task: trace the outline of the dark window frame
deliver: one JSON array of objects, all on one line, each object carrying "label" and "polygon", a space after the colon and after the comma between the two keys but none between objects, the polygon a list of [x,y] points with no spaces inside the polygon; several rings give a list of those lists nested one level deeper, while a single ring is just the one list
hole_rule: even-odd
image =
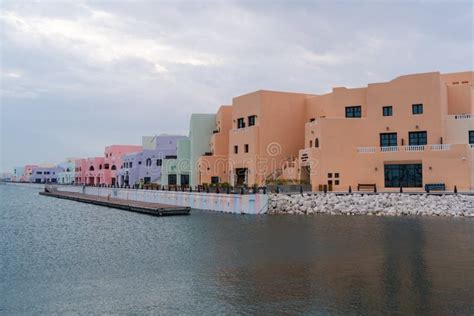
[{"label": "dark window frame", "polygon": [[358,105],[356,106],[349,106],[345,108],[345,117],[348,118],[361,118],[362,116],[362,106]]},{"label": "dark window frame", "polygon": [[245,128],[245,122],[243,117],[239,118],[237,120],[237,129]]},{"label": "dark window frame", "polygon": [[380,143],[380,147],[393,147],[398,146],[398,136],[396,132],[392,132],[390,133],[380,133],[379,138]]},{"label": "dark window frame", "polygon": [[238,154],[238,145],[234,145],[234,154]]},{"label": "dark window frame", "polygon": [[419,188],[423,186],[423,168],[421,162],[416,164],[388,164],[384,165],[384,179],[386,188],[397,188],[401,187],[414,188]]},{"label": "dark window frame", "polygon": [[244,147],[244,151],[245,153],[249,153],[249,144],[245,144]]},{"label": "dark window frame", "polygon": [[423,114],[423,104],[421,103],[417,104],[412,104],[412,114],[415,115],[419,115]]},{"label": "dark window frame", "polygon": [[251,126],[255,126],[256,124],[256,115],[250,115],[252,116],[248,116],[248,124],[249,128]]},{"label": "dark window frame", "polygon": [[474,144],[474,130],[470,130],[472,131],[469,131],[468,135],[469,139],[467,140],[469,140],[469,144]]},{"label": "dark window frame", "polygon": [[393,116],[393,106],[383,106],[383,110],[382,112],[384,113],[382,113],[384,117]]},{"label": "dark window frame", "polygon": [[427,145],[428,141],[428,136],[427,131],[416,131],[412,132],[409,132],[409,146],[418,146]]}]

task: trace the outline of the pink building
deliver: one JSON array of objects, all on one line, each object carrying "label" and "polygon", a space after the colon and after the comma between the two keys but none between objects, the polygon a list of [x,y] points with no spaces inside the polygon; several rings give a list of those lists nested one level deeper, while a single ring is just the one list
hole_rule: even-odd
[{"label": "pink building", "polygon": [[104,157],[98,157],[79,159],[75,161],[75,184],[96,185],[117,185],[116,171],[121,168],[123,161],[123,156],[130,153],[139,152],[142,150],[142,146],[130,145],[113,145],[105,148]]},{"label": "pink building", "polygon": [[33,169],[34,169],[38,167],[38,165],[25,165],[24,168],[23,173],[20,179],[21,182],[29,182],[31,177],[33,173]]}]

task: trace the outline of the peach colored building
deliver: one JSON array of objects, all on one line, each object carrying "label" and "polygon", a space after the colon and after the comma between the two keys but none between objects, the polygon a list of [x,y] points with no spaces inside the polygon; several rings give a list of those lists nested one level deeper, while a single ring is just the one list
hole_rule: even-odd
[{"label": "peach colored building", "polygon": [[[226,182],[236,186],[262,184],[268,179],[280,176],[279,171],[285,162],[297,158],[299,151],[304,145],[305,100],[313,95],[298,93],[292,93],[261,90],[234,98],[231,107],[221,107],[217,116],[216,127],[217,132],[212,136],[211,144],[215,151],[200,158],[201,183]],[[224,151],[227,146],[227,153]]]},{"label": "peach colored building", "polygon": [[[261,185],[276,179],[298,180],[311,183],[313,190],[327,189],[341,191],[351,189],[356,190],[360,184],[376,185],[378,190],[398,190],[400,186],[408,190],[423,190],[425,186],[464,190],[474,190],[474,112],[473,72],[442,74],[435,72],[402,76],[388,82],[371,84],[362,88],[334,88],[330,93],[319,95],[265,91],[258,91],[234,98],[231,107],[221,107],[216,118],[216,131],[211,140],[212,151],[199,159],[200,183],[229,182],[234,185]],[[228,151],[221,149],[228,146]]]},{"label": "peach colored building", "polygon": [[349,89],[345,88],[334,88],[332,92],[325,95],[316,96],[307,99],[305,134],[305,148],[300,151],[297,167],[293,168],[297,178],[310,181],[314,191],[325,187],[338,191],[353,188],[355,191],[360,184],[375,184],[379,190],[390,191],[403,187],[409,190],[422,190],[427,186],[440,186],[452,191],[456,185],[459,190],[472,190],[474,186],[473,138],[474,131],[473,72],[446,74],[434,72],[402,76],[389,82],[370,84],[364,88]]},{"label": "peach colored building", "polygon": [[104,157],[99,157],[80,159],[75,161],[75,184],[96,185],[117,185],[117,170],[122,167],[123,159],[123,155],[130,153],[139,152],[142,150],[142,146],[129,145],[113,145],[105,148]]}]

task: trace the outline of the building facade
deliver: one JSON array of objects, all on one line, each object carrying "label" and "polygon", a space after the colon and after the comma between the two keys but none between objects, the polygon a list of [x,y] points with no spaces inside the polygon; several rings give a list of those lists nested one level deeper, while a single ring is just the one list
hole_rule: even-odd
[{"label": "building facade", "polygon": [[58,178],[57,180],[58,184],[74,184],[75,180],[75,161],[78,159],[72,158],[68,158],[63,162],[58,165],[59,167],[63,169],[63,171],[58,173]]},{"label": "building facade", "polygon": [[147,144],[147,148],[150,148],[150,143],[152,143],[155,149],[143,149],[141,152],[125,155],[123,159],[122,167],[118,172],[118,184],[121,186],[152,183],[162,183],[162,169],[163,161],[167,159],[176,159],[177,155],[177,144],[179,140],[186,138],[185,136],[175,135],[160,135],[153,137],[143,137],[143,142]]},{"label": "building facade", "polygon": [[24,170],[24,166],[18,166],[20,167],[15,167],[13,171],[12,180],[13,181],[17,182],[21,182],[23,175]]},{"label": "building facade", "polygon": [[75,183],[87,185],[117,185],[117,172],[121,167],[123,163],[123,156],[130,153],[139,152],[142,150],[142,146],[130,145],[113,145],[105,148],[105,152],[103,157],[99,157],[80,159],[75,160]]},{"label": "building facade", "polygon": [[191,171],[190,167],[191,153],[191,142],[189,138],[181,139],[177,142],[177,153],[176,158],[164,159],[162,169],[162,184],[166,186],[171,185],[186,186],[190,185],[190,177]]},{"label": "building facade", "polygon": [[306,102],[305,148],[300,151],[298,165],[292,170],[299,174],[299,178],[309,180],[314,191],[325,187],[335,190],[355,189],[362,184],[372,184],[384,191],[397,190],[402,187],[408,190],[423,190],[426,186],[435,187],[440,185],[448,190],[453,190],[455,186],[461,190],[470,190],[474,188],[474,163],[473,159],[474,127],[474,115],[473,72],[447,74],[429,73],[401,76],[389,82],[372,84],[367,87],[354,89],[336,88],[329,94],[308,98]]},{"label": "building facade", "polygon": [[310,183],[313,190],[331,190],[344,191],[368,186],[387,191],[403,188],[416,191],[432,188],[474,190],[474,163],[473,159],[474,127],[474,113],[473,72],[445,74],[434,72],[399,77],[389,82],[371,84],[362,88],[335,88],[329,93],[321,95],[267,91],[258,91],[234,98],[230,109],[221,106],[216,117],[214,133],[211,137],[209,148],[198,160],[199,184],[228,182],[235,186],[248,185],[262,185],[281,180],[299,183]]},{"label": "building facade", "polygon": [[61,167],[57,166],[53,167],[36,167],[32,169],[32,172],[30,177],[29,182],[36,183],[57,183],[58,181],[58,174],[64,170]]}]

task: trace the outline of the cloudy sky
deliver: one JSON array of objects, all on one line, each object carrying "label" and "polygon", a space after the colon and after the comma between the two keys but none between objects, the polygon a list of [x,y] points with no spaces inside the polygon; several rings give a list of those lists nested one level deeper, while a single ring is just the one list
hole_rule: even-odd
[{"label": "cloudy sky", "polygon": [[370,82],[386,81],[403,74],[430,71],[453,72],[473,69],[473,6],[471,1],[422,2],[396,1],[290,1],[201,2],[117,1],[0,1],[0,34],[1,170],[6,171],[17,165],[47,162],[58,163],[64,158],[100,155],[107,144],[140,144],[141,136],[163,133],[187,133],[189,115],[194,112],[215,112],[220,104],[229,104],[234,96],[261,89],[319,93],[327,92],[334,86],[363,86]]}]

